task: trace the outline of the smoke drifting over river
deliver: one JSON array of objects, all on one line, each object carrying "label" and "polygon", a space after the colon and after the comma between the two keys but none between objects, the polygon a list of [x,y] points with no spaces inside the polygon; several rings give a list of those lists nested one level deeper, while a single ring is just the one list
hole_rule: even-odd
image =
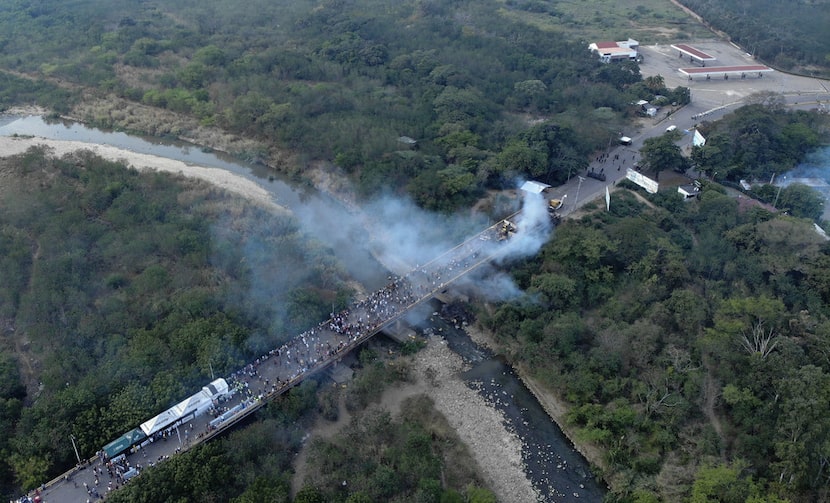
[{"label": "smoke drifting over river", "polygon": [[[429,262],[495,223],[483,215],[444,215],[428,212],[416,206],[411,200],[386,194],[365,205],[360,213],[341,212],[337,214],[323,215],[308,211],[297,213],[303,227],[320,240],[336,250],[336,254],[341,257],[350,253],[365,256],[367,248],[375,258],[396,274],[404,274]],[[521,197],[513,200],[512,212],[522,210],[512,222],[519,230],[509,239],[504,241],[490,240],[484,252],[494,257],[493,262],[498,265],[536,254],[545,242],[550,239],[552,228],[544,196],[518,190]],[[507,274],[490,264],[485,264],[455,281],[456,286],[491,300],[501,300],[517,296],[522,293]]]}]

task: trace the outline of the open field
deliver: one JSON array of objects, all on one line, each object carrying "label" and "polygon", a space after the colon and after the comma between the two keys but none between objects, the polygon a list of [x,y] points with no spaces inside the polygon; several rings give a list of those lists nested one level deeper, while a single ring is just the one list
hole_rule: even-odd
[{"label": "open field", "polygon": [[554,5],[530,0],[504,0],[502,14],[512,19],[519,20],[544,30],[560,32],[565,35],[586,41],[597,40],[624,40],[631,37],[645,44],[650,44],[712,36],[711,31],[672,3],[662,0],[603,0],[569,1],[558,2]]}]

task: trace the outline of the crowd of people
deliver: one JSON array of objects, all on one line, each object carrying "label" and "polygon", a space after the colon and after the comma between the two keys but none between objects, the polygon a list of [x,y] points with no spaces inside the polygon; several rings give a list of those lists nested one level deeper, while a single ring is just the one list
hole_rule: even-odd
[{"label": "crowd of people", "polygon": [[[447,282],[477,263],[481,251],[469,245],[462,250],[456,250],[460,258],[449,257],[442,262],[433,261],[428,267],[421,267],[406,276],[390,276],[389,281],[385,286],[343,310],[330,313],[330,318],[260,357],[230,376],[231,388],[245,394],[249,400],[265,399],[292,386],[308,372],[332,362],[419,302],[444,286]],[[215,419],[227,412],[228,408],[213,411]]]},{"label": "crowd of people", "polygon": [[[123,454],[111,459],[107,459],[105,455],[99,456],[98,464],[92,466],[93,476],[93,483],[83,482],[83,486],[88,496],[87,503],[97,500],[114,490],[118,489],[128,481],[133,475],[138,473],[143,468],[139,462],[133,467],[125,455]],[[105,485],[101,482],[107,477]],[[77,487],[77,481],[72,483]]]},{"label": "crowd of people", "polygon": [[[444,257],[417,268],[406,276],[391,276],[385,286],[339,312],[332,312],[329,319],[306,331],[279,347],[269,351],[227,377],[228,393],[216,400],[208,410],[210,417],[204,427],[194,432],[193,422],[198,418],[190,416],[190,423],[184,427],[183,438],[179,428],[189,419],[183,418],[153,435],[142,444],[131,449],[130,454],[141,453],[146,458],[143,445],[174,436],[182,443],[175,448],[176,453],[191,446],[191,435],[198,441],[221,429],[225,422],[239,418],[256,404],[282,393],[302,380],[308,372],[318,370],[330,364],[406,312],[414,305],[428,298],[478,262],[481,249],[486,243],[477,243],[455,249]],[[123,485],[142,468],[141,464],[130,465],[124,453],[110,460],[100,451],[92,482],[83,482],[89,501],[104,499],[107,493]],[[161,455],[158,461],[165,459],[169,455]],[[156,464],[154,460],[149,462],[149,466]],[[104,486],[105,477],[109,478]]]}]

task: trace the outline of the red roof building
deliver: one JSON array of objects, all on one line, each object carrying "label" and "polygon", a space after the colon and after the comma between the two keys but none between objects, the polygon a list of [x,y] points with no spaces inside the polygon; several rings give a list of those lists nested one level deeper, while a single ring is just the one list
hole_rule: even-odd
[{"label": "red roof building", "polygon": [[639,42],[629,38],[628,40],[615,42],[595,42],[588,45],[589,49],[593,52],[599,55],[601,61],[607,63],[614,61],[625,60],[636,60],[639,55],[638,50]]}]

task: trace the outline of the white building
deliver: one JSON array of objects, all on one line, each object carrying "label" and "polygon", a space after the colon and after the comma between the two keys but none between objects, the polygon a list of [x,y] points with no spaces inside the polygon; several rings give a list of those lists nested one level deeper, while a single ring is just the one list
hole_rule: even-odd
[{"label": "white building", "polygon": [[627,60],[637,60],[639,54],[638,52],[639,42],[630,38],[626,41],[608,42],[593,42],[588,46],[591,51],[597,54],[602,62],[607,63],[614,61]]}]

